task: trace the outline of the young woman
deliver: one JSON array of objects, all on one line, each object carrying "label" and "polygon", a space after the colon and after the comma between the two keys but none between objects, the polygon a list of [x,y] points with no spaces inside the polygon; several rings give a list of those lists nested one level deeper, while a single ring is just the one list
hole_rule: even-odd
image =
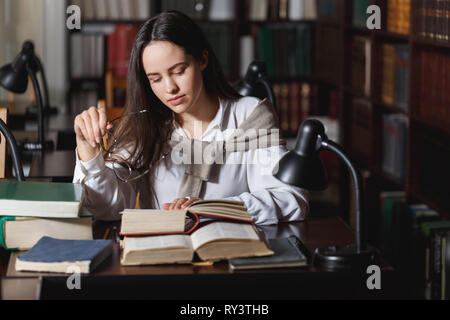
[{"label": "young woman", "polygon": [[[123,115],[117,123],[106,122],[105,110],[92,107],[77,116],[74,125],[77,141],[77,159],[73,182],[83,182],[86,187],[86,194],[82,204],[100,220],[111,220],[120,219],[119,212],[125,208],[134,208],[138,193],[140,208],[175,209],[183,208],[201,199],[225,199],[243,201],[258,225],[305,219],[308,211],[308,191],[282,183],[272,176],[272,168],[286,151],[281,139],[272,134],[276,128],[276,116],[268,101],[250,97],[240,97],[226,81],[213,50],[198,26],[184,14],[168,10],[147,21],[137,34],[131,54],[128,73],[127,100]],[[103,147],[102,138],[109,131],[108,147]],[[233,136],[238,141],[247,139],[247,143],[230,144]],[[266,143],[251,144],[261,138],[266,138]],[[252,128],[257,137],[251,134]]]}]

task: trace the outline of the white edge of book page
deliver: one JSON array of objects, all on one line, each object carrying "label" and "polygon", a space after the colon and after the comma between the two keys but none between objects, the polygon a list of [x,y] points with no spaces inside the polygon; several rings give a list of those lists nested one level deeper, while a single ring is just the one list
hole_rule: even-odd
[{"label": "white edge of book page", "polygon": [[221,240],[238,240],[259,241],[260,239],[252,224],[244,224],[225,222],[213,222],[193,232],[191,235],[192,244],[195,251],[196,250],[207,243],[214,241]]},{"label": "white edge of book page", "polygon": [[78,217],[80,209],[80,202],[76,201],[29,201],[23,200],[1,199],[0,202],[0,216],[11,216],[40,217],[57,218],[72,217],[70,218]]},{"label": "white edge of book page", "polygon": [[162,235],[160,236],[132,237],[125,237],[123,244],[124,250],[124,254],[135,251],[144,251],[161,250],[181,248],[193,248],[191,238],[187,235]]},{"label": "white edge of book page", "polygon": [[[184,232],[187,210],[167,210],[163,211],[154,209],[128,209],[121,212],[122,216],[121,230],[120,233],[125,234],[153,233],[174,232]],[[152,226],[144,225],[147,219],[152,219],[153,224]],[[134,225],[133,229],[129,229],[133,225]],[[168,221],[172,221],[169,224]],[[140,230],[139,227],[143,227]]]},{"label": "white edge of book page", "polygon": [[90,273],[90,268],[91,260],[79,261],[49,262],[45,263],[43,262],[39,262],[23,261],[17,258],[15,266],[16,271],[23,271],[46,272],[67,273],[68,268],[75,265],[79,267],[81,273]]}]

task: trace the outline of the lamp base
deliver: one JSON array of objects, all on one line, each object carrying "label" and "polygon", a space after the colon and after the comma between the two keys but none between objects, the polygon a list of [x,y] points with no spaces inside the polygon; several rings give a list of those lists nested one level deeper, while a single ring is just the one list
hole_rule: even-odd
[{"label": "lamp base", "polygon": [[314,265],[320,267],[330,270],[360,270],[374,264],[379,264],[379,253],[377,249],[367,246],[358,252],[355,243],[350,245],[342,246],[332,246],[321,248],[317,248],[314,255]]},{"label": "lamp base", "polygon": [[21,145],[21,148],[26,151],[39,151],[52,150],[54,149],[54,145],[53,141],[46,141],[42,143],[36,142],[26,142]]}]

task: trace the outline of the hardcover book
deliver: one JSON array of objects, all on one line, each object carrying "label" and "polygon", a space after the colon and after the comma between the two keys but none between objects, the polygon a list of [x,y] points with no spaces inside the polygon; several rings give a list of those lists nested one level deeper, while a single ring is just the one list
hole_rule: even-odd
[{"label": "hardcover book", "polygon": [[65,240],[48,237],[42,237],[30,250],[23,254],[18,256],[16,262],[16,271],[56,272],[60,273],[64,273],[68,272],[68,268],[72,266],[76,266],[80,268],[80,273],[88,273],[92,271],[112,253],[112,240]]},{"label": "hardcover book", "polygon": [[18,181],[0,180],[0,216],[19,216],[34,217],[57,218],[73,218],[78,217],[79,213],[80,203],[82,199],[84,188],[82,184],[47,182],[38,182]]},{"label": "hardcover book", "polygon": [[178,263],[191,263],[194,258],[195,252],[202,261],[215,261],[240,257],[259,256],[273,255],[273,251],[268,248],[264,240],[258,233],[252,224],[228,222],[214,221],[206,224],[196,230],[190,235],[181,234],[171,235],[164,235],[141,237],[125,237],[123,244],[123,254],[121,262],[122,265],[144,265]]}]

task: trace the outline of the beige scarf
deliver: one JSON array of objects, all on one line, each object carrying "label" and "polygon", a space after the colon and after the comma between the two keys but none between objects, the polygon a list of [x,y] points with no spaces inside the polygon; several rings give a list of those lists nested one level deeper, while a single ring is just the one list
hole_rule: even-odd
[{"label": "beige scarf", "polygon": [[[285,144],[278,134],[277,115],[271,103],[266,98],[257,106],[249,116],[231,135],[226,141],[215,141],[209,142],[192,139],[188,139],[175,132],[173,133],[169,144],[172,149],[172,156],[178,152],[183,154],[182,160],[186,163],[184,176],[180,184],[178,191],[178,197],[199,197],[202,191],[203,182],[211,181],[217,173],[224,161],[226,153],[241,151],[245,151]],[[278,135],[277,137],[272,136],[275,131]]]}]

